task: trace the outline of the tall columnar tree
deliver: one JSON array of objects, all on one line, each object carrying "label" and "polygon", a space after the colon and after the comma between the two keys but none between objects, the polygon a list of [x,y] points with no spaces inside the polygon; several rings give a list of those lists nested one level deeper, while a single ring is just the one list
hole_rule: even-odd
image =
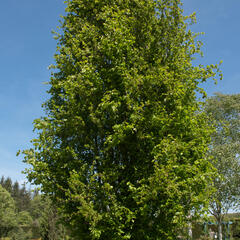
[{"label": "tall columnar tree", "polygon": [[222,240],[222,224],[224,217],[228,212],[230,210],[238,210],[240,206],[240,158],[240,94],[227,95],[219,93],[208,99],[205,109],[206,112],[214,123],[216,130],[212,135],[212,140],[210,149],[210,153],[213,158],[213,165],[218,171],[219,175],[217,175],[213,182],[216,190],[212,196],[210,207],[210,211],[215,218],[218,225],[218,239]]},{"label": "tall columnar tree", "polygon": [[196,98],[196,92],[204,93],[198,84],[214,76],[218,66],[213,65],[205,67],[192,65],[193,55],[200,53],[200,43],[195,40],[196,35],[189,30],[187,22],[194,21],[194,16],[183,17],[180,0],[68,0],[66,11],[61,27],[61,33],[57,35],[58,41],[57,52],[55,56],[56,62],[50,83],[50,98],[44,105],[47,115],[40,119],[35,120],[35,127],[38,131],[38,138],[33,140],[33,148],[25,151],[25,162],[33,166],[27,170],[29,180],[36,184],[40,184],[43,192],[49,194],[62,210],[63,215],[79,239],[174,239],[188,220],[189,213],[199,213],[206,201],[212,168],[205,156],[210,139],[209,129],[204,116],[199,110],[199,104]]}]

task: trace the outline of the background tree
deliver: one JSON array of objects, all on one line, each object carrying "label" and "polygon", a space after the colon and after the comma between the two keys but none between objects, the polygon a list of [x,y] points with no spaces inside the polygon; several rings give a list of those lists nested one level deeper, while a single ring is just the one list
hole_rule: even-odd
[{"label": "background tree", "polygon": [[42,240],[49,240],[47,239],[56,240],[64,240],[68,239],[67,236],[67,232],[65,227],[61,224],[60,223],[60,219],[58,213],[57,215],[57,210],[56,206],[53,205],[51,200],[47,197],[42,197],[41,200],[44,205],[43,211],[42,211],[40,219],[39,217],[40,231],[40,235]]},{"label": "background tree", "polygon": [[12,185],[12,181],[10,177],[4,178],[6,177],[2,176],[0,182],[0,183],[2,186],[4,188],[10,193],[15,202],[16,206],[16,210],[19,212],[24,211],[28,211],[30,206],[31,196],[31,190],[27,190],[25,184],[24,185],[23,183],[21,187],[17,181],[13,184]]},{"label": "background tree", "polygon": [[5,178],[3,175],[0,182],[11,191],[11,195],[7,190],[1,186],[0,191],[0,200],[1,204],[0,209],[0,238],[4,236],[9,237],[13,240],[18,240],[37,239],[41,238],[55,240],[68,239],[68,235],[69,233],[63,225],[59,224],[59,216],[57,213],[56,207],[49,198],[39,194],[37,190],[33,192],[30,190],[26,190],[25,184],[21,187],[17,181],[12,185],[12,181],[9,177]]},{"label": "background tree", "polygon": [[32,219],[28,211],[22,211],[16,214],[16,221],[17,223],[15,228],[11,231],[9,235],[11,239],[12,240],[28,240],[32,239]]},{"label": "background tree", "polygon": [[230,209],[235,210],[239,208],[240,204],[240,158],[239,160],[240,152],[240,94],[228,95],[217,93],[214,97],[209,98],[205,107],[206,112],[210,117],[216,128],[216,132],[212,136],[212,140],[210,148],[210,153],[213,158],[213,164],[219,174],[214,180],[214,186],[217,191],[213,194],[210,206],[210,211],[215,218],[218,225],[218,239],[222,240],[222,224],[224,217]]},{"label": "background tree", "polygon": [[15,210],[15,205],[14,201],[9,192],[0,185],[0,236],[1,238],[6,237],[7,237],[10,232],[14,229],[16,228],[17,224]]},{"label": "background tree", "polygon": [[30,206],[31,196],[31,190],[27,190],[25,185],[24,183],[20,189],[19,188],[18,198],[16,198],[16,202],[18,210],[21,211],[28,211]]},{"label": "background tree", "polygon": [[61,29],[63,34],[57,35],[58,41],[55,70],[50,81],[50,99],[45,103],[46,117],[34,121],[39,134],[38,138],[33,140],[33,148],[25,151],[25,162],[32,165],[27,172],[29,180],[42,187],[42,191],[50,195],[61,210],[66,222],[79,239],[175,239],[186,222],[190,211],[198,213],[207,200],[208,189],[212,168],[205,156],[210,139],[210,132],[204,114],[199,112],[199,104],[196,98],[196,91],[204,92],[197,84],[215,75],[214,70],[218,66],[193,66],[191,62],[195,54],[200,52],[200,43],[195,40],[196,35],[187,29],[187,20],[194,20],[194,16],[187,18],[183,16],[179,0],[101,0],[69,0]]},{"label": "background tree", "polygon": [[36,239],[41,237],[41,229],[40,225],[41,217],[44,211],[46,205],[42,199],[41,195],[36,192],[35,193],[31,202],[29,210],[31,217],[33,218],[32,227],[33,238],[35,238]]},{"label": "background tree", "polygon": [[54,206],[51,200],[47,197],[35,192],[34,196],[31,202],[30,210],[30,214],[33,219],[32,228],[31,226],[32,233],[32,237],[36,239],[40,238],[43,240],[49,240],[47,239],[55,240],[68,239],[67,237],[68,232],[66,229],[59,221],[60,218],[57,212],[56,206]]},{"label": "background tree", "polygon": [[20,186],[18,182],[17,181],[13,184],[12,189],[12,196],[15,201],[16,202],[20,197]]},{"label": "background tree", "polygon": [[4,178],[6,177],[2,176],[0,182],[1,186],[7,190],[11,195],[12,193],[12,189],[13,191],[12,187],[13,187],[11,178],[10,177]]}]

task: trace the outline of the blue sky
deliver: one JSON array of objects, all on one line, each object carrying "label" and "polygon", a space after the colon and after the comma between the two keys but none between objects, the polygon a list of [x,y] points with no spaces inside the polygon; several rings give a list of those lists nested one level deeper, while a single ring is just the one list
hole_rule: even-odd
[{"label": "blue sky", "polygon": [[211,95],[215,92],[220,92],[228,94],[240,93],[240,63],[239,59],[240,49],[240,30],[239,26],[240,20],[239,10],[240,6],[240,2],[235,0],[183,0],[184,6],[184,10],[187,15],[192,12],[196,12],[197,19],[197,23],[191,27],[192,31],[197,32],[206,32],[201,38],[204,44],[202,49],[204,54],[204,58],[199,59],[201,63],[206,64],[217,63],[221,60],[223,60],[221,67],[224,79],[216,85],[209,81],[204,87],[209,95]]},{"label": "blue sky", "polygon": [[21,172],[26,166],[21,162],[22,157],[16,157],[16,152],[20,149],[24,149],[30,146],[29,142],[34,136],[32,123],[34,119],[40,117],[43,113],[41,105],[47,97],[46,91],[47,86],[42,83],[49,80],[50,73],[46,68],[53,63],[53,56],[55,52],[56,43],[51,32],[59,23],[60,15],[64,13],[64,5],[62,0],[8,0],[6,1],[0,1],[0,27],[1,31],[0,38],[0,107],[1,111],[0,118],[0,175],[9,176],[15,180],[23,181],[24,177]]},{"label": "blue sky", "polygon": [[[32,123],[34,119],[39,117],[44,114],[40,106],[48,97],[46,93],[47,86],[42,83],[49,80],[50,72],[46,69],[50,64],[54,63],[53,56],[55,52],[56,42],[53,38],[51,31],[56,29],[61,14],[64,14],[64,7],[63,0],[8,0],[0,2],[0,27],[1,31],[0,46],[0,107],[1,111],[0,120],[0,175],[9,176],[13,179],[21,182],[25,179],[21,172],[26,166],[22,162],[22,156],[16,158],[16,152],[20,149],[24,149],[30,147],[30,141],[34,136]],[[198,23],[190,28],[196,32],[205,32],[205,34],[201,39],[204,44],[203,48],[204,58],[198,60],[203,64],[219,63],[220,59],[224,61],[221,67],[225,78],[216,85],[211,82],[204,85],[204,87],[210,96],[215,92],[232,93],[240,93],[240,63],[239,59],[240,47],[240,31],[239,26],[240,20],[240,16],[238,12],[240,8],[240,1],[232,0],[184,0],[184,10],[186,14],[196,11]]]}]

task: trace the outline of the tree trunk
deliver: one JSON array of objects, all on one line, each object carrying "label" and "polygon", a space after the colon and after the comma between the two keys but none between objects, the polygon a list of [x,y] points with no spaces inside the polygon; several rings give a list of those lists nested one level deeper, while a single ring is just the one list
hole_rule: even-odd
[{"label": "tree trunk", "polygon": [[222,222],[219,218],[218,225],[218,240],[222,240]]},{"label": "tree trunk", "polygon": [[191,240],[192,240],[192,223],[191,219],[192,221],[191,213],[189,210],[188,220],[188,224],[187,229],[188,238],[186,239]]},{"label": "tree trunk", "polygon": [[192,224],[190,221],[188,224],[188,240],[192,240]]}]

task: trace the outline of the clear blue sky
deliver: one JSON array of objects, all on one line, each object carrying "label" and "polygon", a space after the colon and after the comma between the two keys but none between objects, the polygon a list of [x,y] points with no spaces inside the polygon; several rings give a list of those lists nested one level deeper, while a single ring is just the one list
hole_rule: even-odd
[{"label": "clear blue sky", "polygon": [[[49,80],[50,72],[46,69],[50,64],[54,63],[53,56],[55,52],[56,42],[52,37],[51,30],[56,29],[61,14],[64,14],[64,7],[63,0],[8,0],[0,2],[0,27],[1,31],[0,46],[0,106],[1,110],[0,119],[0,175],[9,176],[14,179],[22,182],[25,179],[21,172],[26,166],[21,162],[22,157],[16,157],[16,152],[20,149],[24,149],[30,146],[30,141],[34,136],[32,123],[34,119],[39,117],[44,114],[40,106],[48,97],[46,93],[47,86],[42,83]],[[239,12],[240,6],[240,1],[232,0],[184,0],[184,9],[186,14],[196,11],[198,23],[190,28],[196,32],[205,32],[205,34],[201,39],[204,44],[203,50],[205,57],[199,61],[204,64],[216,63],[223,60],[221,68],[224,75],[224,79],[216,85],[210,82],[204,85],[209,95],[219,91],[225,93],[240,93],[240,63],[239,59],[240,47],[240,32],[239,28],[240,18]]]}]

